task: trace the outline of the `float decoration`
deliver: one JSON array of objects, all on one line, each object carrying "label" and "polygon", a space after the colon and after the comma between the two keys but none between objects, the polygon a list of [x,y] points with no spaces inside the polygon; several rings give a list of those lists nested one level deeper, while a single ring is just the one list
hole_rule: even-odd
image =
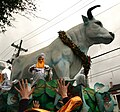
[{"label": "float decoration", "polygon": [[[81,109],[79,109],[79,107],[72,111],[73,112],[80,110],[79,112],[93,112],[93,110],[96,112],[101,112],[105,111],[108,112],[112,112],[114,108],[114,101],[112,97],[108,91],[109,91],[108,87],[106,90],[106,86],[103,86],[102,88],[101,85],[101,84],[96,83],[94,89],[88,88],[90,87],[85,88],[81,85],[78,85],[74,87],[71,87],[74,89],[71,89],[71,93],[77,94],[81,94],[80,96],[83,100],[83,104]],[[58,87],[57,80],[52,80],[47,82],[41,79],[36,83],[36,86],[31,98],[29,102],[29,107],[27,108],[31,109],[33,105],[32,106],[32,101],[34,100],[38,100],[40,103],[40,107],[46,110],[50,110],[51,112],[55,112],[60,109],[63,105],[64,104],[59,101],[61,101],[61,97],[60,99],[56,105],[54,104],[56,95],[57,94],[55,90],[55,88],[57,88]],[[2,112],[16,112],[18,111],[18,107],[20,98],[18,93],[13,86],[9,92],[5,92],[1,93],[0,91],[0,110],[2,110]],[[99,89],[101,90],[97,91],[96,90],[98,87],[101,87]],[[18,83],[14,85],[17,86],[18,86]],[[109,96],[109,101],[107,100],[108,98]],[[96,86],[97,84],[97,88]],[[102,95],[101,93],[102,91]],[[107,105],[108,104],[110,105]]]},{"label": "float decoration", "polygon": [[72,42],[73,41],[69,39],[64,31],[59,31],[58,34],[59,32],[59,37],[64,44],[71,48],[74,54],[78,56],[81,60],[82,61],[82,65],[84,68],[84,75],[87,77],[91,64],[91,61],[90,56],[87,56],[83,53],[85,52],[82,52],[76,44]]}]

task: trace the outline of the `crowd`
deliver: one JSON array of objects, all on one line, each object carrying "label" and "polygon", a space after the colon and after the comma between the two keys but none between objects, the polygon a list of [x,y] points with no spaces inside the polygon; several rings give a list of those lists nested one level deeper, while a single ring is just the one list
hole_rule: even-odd
[{"label": "crowd", "polygon": [[[27,79],[25,80],[22,79],[22,81],[19,81],[19,90],[16,86],[15,88],[19,93],[21,97],[21,99],[19,103],[19,108],[18,112],[51,112],[48,110],[40,109],[40,105],[38,101],[34,100],[36,101],[33,101],[33,108],[31,109],[27,109],[27,108],[29,104],[28,102],[29,102],[30,95],[32,94],[35,88],[36,87],[33,87],[30,89],[29,90],[28,83]],[[57,111],[58,112],[70,112],[76,107],[82,105],[82,99],[78,96],[77,96],[70,98],[68,96],[68,87],[70,83],[68,82],[67,86],[66,84],[65,86],[65,80],[61,78],[58,81],[58,89],[57,87],[56,92],[60,95],[61,95],[63,103],[64,103],[64,106],[60,107],[62,108]]]}]

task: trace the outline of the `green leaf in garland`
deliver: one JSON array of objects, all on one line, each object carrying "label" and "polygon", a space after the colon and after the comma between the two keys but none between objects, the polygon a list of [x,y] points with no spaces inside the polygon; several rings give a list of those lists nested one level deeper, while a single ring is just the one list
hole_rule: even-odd
[{"label": "green leaf in garland", "polygon": [[54,106],[53,102],[48,103],[46,105],[46,109],[49,110],[54,110]]},{"label": "green leaf in garland", "polygon": [[56,92],[50,88],[46,87],[46,89],[45,89],[48,96],[52,97],[53,99],[55,96]]},{"label": "green leaf in garland", "polygon": [[48,82],[46,82],[47,85],[53,87],[53,88],[57,88],[58,87],[57,80],[52,80]]},{"label": "green leaf in garland", "polygon": [[40,79],[37,83],[36,89],[37,88],[45,87],[46,82],[44,80]]},{"label": "green leaf in garland", "polygon": [[86,90],[88,94],[89,92],[90,97],[94,100],[95,100],[95,93],[94,89],[88,88],[89,87],[85,88],[85,92]]},{"label": "green leaf in garland", "polygon": [[45,93],[45,89],[46,83],[44,80],[40,79],[37,83],[37,84],[34,91],[33,96],[37,97]]},{"label": "green leaf in garland", "polygon": [[49,98],[47,94],[42,94],[40,98],[39,96],[39,99],[38,99],[42,108],[46,108],[45,107],[48,102]]},{"label": "green leaf in garland", "polygon": [[45,89],[46,88],[35,88],[34,93],[33,91],[33,96],[37,97],[42,95],[43,93],[44,95]]}]

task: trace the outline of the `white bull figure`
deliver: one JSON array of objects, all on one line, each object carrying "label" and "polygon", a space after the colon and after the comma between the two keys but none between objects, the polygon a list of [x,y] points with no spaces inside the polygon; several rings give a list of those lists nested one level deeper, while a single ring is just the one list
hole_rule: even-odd
[{"label": "white bull figure", "polygon": [[[32,64],[36,63],[38,55],[41,53],[45,53],[46,56],[45,61],[46,64],[53,68],[53,78],[58,78],[62,77],[66,79],[73,79],[80,70],[82,66],[81,61],[78,56],[75,55],[71,49],[62,42],[60,38],[57,38],[48,46],[32,53],[26,55],[20,56],[16,59],[14,60],[12,70],[12,75],[11,80],[24,78],[28,78],[28,79],[32,77],[32,73],[31,75],[28,71],[28,69]],[[114,38],[114,34],[103,27],[102,23],[94,18],[91,11],[95,8],[98,7],[100,7],[100,5],[96,5],[88,9],[87,14],[88,17],[82,16],[84,22],[66,31],[67,37],[73,41],[79,48],[80,50],[86,54],[90,46],[91,46],[94,44],[99,44],[103,43],[104,44],[108,44],[112,42]]]}]

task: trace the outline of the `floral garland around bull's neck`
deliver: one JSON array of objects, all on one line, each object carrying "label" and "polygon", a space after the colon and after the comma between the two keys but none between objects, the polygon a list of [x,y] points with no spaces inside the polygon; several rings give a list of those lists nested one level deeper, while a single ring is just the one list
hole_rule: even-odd
[{"label": "floral garland around bull's neck", "polygon": [[81,60],[82,61],[82,65],[84,68],[84,74],[86,77],[86,79],[91,65],[91,61],[90,56],[87,56],[83,53],[85,52],[83,52],[78,48],[76,44],[72,42],[73,41],[69,39],[64,31],[59,31],[58,34],[59,32],[59,37],[64,44],[71,48],[74,54],[78,56]]}]

